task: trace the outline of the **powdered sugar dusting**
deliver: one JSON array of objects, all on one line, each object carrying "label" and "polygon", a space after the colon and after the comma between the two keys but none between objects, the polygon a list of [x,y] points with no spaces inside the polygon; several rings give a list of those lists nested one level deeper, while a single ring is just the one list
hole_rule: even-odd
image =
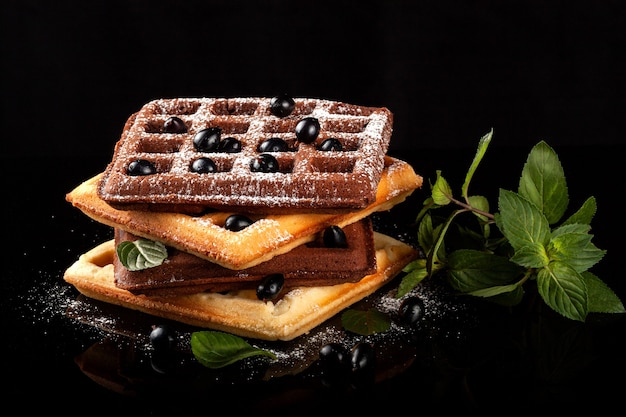
[{"label": "powdered sugar dusting", "polygon": [[[280,119],[269,112],[271,98],[199,98],[195,99],[159,99],[145,105],[137,114],[117,146],[112,163],[103,176],[102,198],[110,202],[139,202],[157,204],[199,204],[213,206],[352,208],[362,207],[373,200],[384,165],[384,159],[392,133],[392,115],[387,109],[365,107],[324,100],[296,98],[296,109],[292,115]],[[243,144],[239,153],[215,152],[198,152],[193,145],[193,136],[203,128],[221,126],[223,135],[233,137]],[[289,152],[271,152],[279,161],[280,173],[257,173],[249,171],[250,162],[259,155],[257,148],[262,141],[271,137],[280,137],[292,145]],[[297,142],[294,129],[298,121],[304,116],[317,118],[321,124],[318,142],[311,144]],[[138,158],[147,159],[155,164],[158,173],[146,176],[128,176],[125,169],[130,161]],[[207,175],[191,173],[189,169],[192,161],[200,157],[209,157],[217,164],[218,172]],[[162,133],[163,121],[174,115],[184,121],[189,131],[182,133]],[[341,151],[326,152],[318,150],[319,141],[332,137],[338,138],[348,149]]]}]

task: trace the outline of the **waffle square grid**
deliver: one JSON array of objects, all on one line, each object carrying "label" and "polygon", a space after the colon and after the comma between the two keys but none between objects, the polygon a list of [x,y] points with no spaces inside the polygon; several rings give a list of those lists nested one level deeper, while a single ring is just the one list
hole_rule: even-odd
[{"label": "waffle square grid", "polygon": [[[168,211],[198,213],[208,208],[273,213],[303,211],[336,212],[362,209],[374,201],[392,131],[393,114],[384,107],[367,107],[320,99],[294,98],[295,108],[291,114],[283,118],[272,115],[270,108],[271,98],[177,98],[150,101],[128,119],[121,137],[116,145],[112,161],[107,167],[98,188],[99,197],[117,209]],[[223,137],[234,137],[242,144],[240,152],[198,152],[193,145],[193,139],[197,132],[208,127],[221,127]],[[274,173],[252,172],[249,163],[260,155],[258,145],[269,138],[282,138],[289,146],[286,152],[270,152],[278,161],[279,171]],[[319,121],[320,131],[315,141],[309,144],[296,140],[295,127],[303,117],[313,117]],[[149,160],[156,168],[156,174],[133,176],[127,173],[128,164],[137,159]],[[192,172],[189,166],[200,157],[209,157],[215,164],[217,171],[203,174]],[[187,131],[183,133],[165,133],[163,126],[167,119],[176,116],[185,123]],[[342,144],[342,151],[322,151],[317,148],[326,138],[337,138]]]}]

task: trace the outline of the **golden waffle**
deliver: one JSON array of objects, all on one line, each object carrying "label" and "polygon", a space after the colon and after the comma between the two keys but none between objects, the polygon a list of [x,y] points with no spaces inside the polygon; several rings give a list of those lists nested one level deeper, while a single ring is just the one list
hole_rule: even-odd
[{"label": "golden waffle", "polygon": [[204,328],[219,330],[242,336],[266,340],[290,340],[307,332],[357,301],[373,293],[402,270],[404,266],[419,255],[415,249],[391,237],[374,232],[377,271],[355,283],[347,283],[330,286],[293,288],[276,302],[259,300],[254,290],[243,290],[224,293],[200,293],[170,297],[136,295],[115,285],[113,260],[115,255],[114,241],[110,240],[81,255],[78,260],[67,269],[64,275],[65,281],[74,286],[87,297],[133,309],[157,316]]},{"label": "golden waffle", "polygon": [[225,219],[233,212],[215,212],[197,216],[178,213],[125,210],[115,209],[98,197],[96,190],[100,175],[91,178],[78,186],[66,196],[67,200],[86,214],[98,222],[127,231],[138,236],[160,241],[167,245],[193,254],[231,269],[245,269],[271,259],[313,239],[315,234],[332,225],[343,227],[366,217],[375,211],[384,211],[403,201],[416,189],[422,186],[422,177],[416,174],[408,163],[389,157],[385,157],[385,164],[377,189],[375,201],[363,209],[345,213],[319,213],[276,214],[253,217],[254,223],[241,231],[234,232],[224,228]]},{"label": "golden waffle", "polygon": [[[156,100],[148,103],[129,119],[114,152],[113,159],[105,171],[98,191],[101,198],[116,208],[125,209],[183,212],[198,212],[210,208],[269,213],[304,211],[339,211],[362,209],[374,201],[392,131],[393,117],[389,109],[360,106],[325,100],[296,98],[294,112],[284,117],[274,116],[270,110],[271,98],[179,98]],[[194,146],[194,138],[202,129],[221,128],[221,138],[231,137],[241,142],[240,152],[212,151],[198,151]],[[296,125],[304,118],[315,118],[319,124],[319,133],[313,142],[306,143],[296,137]],[[279,172],[253,172],[249,164],[262,153],[269,153],[277,159]],[[148,175],[128,175],[129,164],[139,159],[149,161],[155,168],[155,173]],[[271,138],[282,138],[288,145],[287,151],[265,152],[257,150],[260,143]],[[214,162],[216,171],[202,174],[191,172],[191,164],[200,157],[208,157]],[[164,123],[171,117],[178,117],[185,125],[182,133],[165,133]],[[322,141],[333,137],[342,143],[342,151],[324,151],[319,149]]]}]

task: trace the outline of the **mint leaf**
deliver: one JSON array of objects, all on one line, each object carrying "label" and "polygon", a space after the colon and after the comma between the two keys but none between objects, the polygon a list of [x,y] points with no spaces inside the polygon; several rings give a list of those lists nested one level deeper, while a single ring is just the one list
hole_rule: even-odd
[{"label": "mint leaf", "polygon": [[546,218],[536,206],[521,196],[513,192],[501,189],[499,195],[499,207],[500,213],[496,217],[496,223],[505,237],[508,239],[511,245],[516,251],[523,247],[536,244],[545,245],[549,242],[550,230],[548,222]]},{"label": "mint leaf", "polygon": [[577,223],[589,225],[595,214],[597,209],[596,201],[594,197],[589,197],[583,204],[580,209],[567,219],[562,225],[573,224]]},{"label": "mint leaf", "polygon": [[581,274],[586,284],[588,292],[588,308],[589,312],[600,313],[622,313],[626,312],[623,304],[613,291],[593,273],[586,271]]},{"label": "mint leaf", "polygon": [[538,271],[537,276],[537,285],[538,291],[545,303],[555,311],[570,319],[581,321],[585,321],[588,310],[588,294],[585,282],[581,275],[567,263],[556,261]]},{"label": "mint leaf", "polygon": [[415,287],[424,279],[428,276],[428,272],[426,266],[426,259],[416,259],[408,264],[403,268],[403,272],[406,272],[406,274],[402,279],[398,287],[397,293],[396,297],[401,297],[408,293]]},{"label": "mint leaf", "polygon": [[435,183],[432,187],[431,194],[432,199],[435,204],[439,206],[445,206],[451,202],[452,194],[451,188],[447,181],[441,175],[441,171],[437,170],[436,173],[437,177]]},{"label": "mint leaf", "polygon": [[266,356],[272,359],[276,359],[276,356],[271,352],[261,349],[252,346],[240,337],[231,334],[215,331],[198,331],[191,334],[191,346],[194,357],[205,367],[215,369],[224,367],[243,359],[254,356]]},{"label": "mint leaf", "polygon": [[369,335],[386,331],[390,328],[391,320],[389,316],[375,309],[370,309],[366,311],[353,309],[349,309],[342,313],[341,320],[343,327],[347,330],[360,335]]},{"label": "mint leaf", "polygon": [[519,265],[529,268],[540,268],[549,264],[550,259],[544,246],[536,242],[534,242],[518,248],[509,260]]},{"label": "mint leaf", "polygon": [[543,141],[535,145],[532,149],[523,168],[522,175],[520,179],[518,193],[537,206],[546,217],[550,225],[560,220],[568,206],[569,202],[568,192],[564,172],[560,162],[556,154],[552,148]]},{"label": "mint leaf", "polygon": [[116,251],[118,258],[124,267],[131,271],[136,271],[158,266],[162,264],[167,257],[167,249],[163,243],[145,239],[140,239],[133,241],[125,241],[116,246]]},{"label": "mint leaf", "polygon": [[[468,201],[471,206],[483,212],[489,213],[489,207],[489,203],[485,196],[474,195],[468,197]],[[473,212],[478,218],[487,223],[488,219],[485,215],[478,212]]]},{"label": "mint leaf", "polygon": [[[468,249],[460,249],[449,253],[447,260],[447,274],[450,285],[455,289],[464,293],[468,293],[493,287],[500,286],[506,286],[515,283],[520,277],[524,269],[508,260],[507,258],[480,251]],[[511,288],[501,292],[511,291],[515,288]],[[487,296],[496,294],[484,295]]]},{"label": "mint leaf", "polygon": [[422,219],[418,226],[418,243],[423,251],[428,252],[434,246],[435,240],[435,233],[433,227],[432,217],[428,214],[425,214]]},{"label": "mint leaf", "polygon": [[584,233],[560,233],[551,240],[548,246],[548,250],[551,259],[566,262],[575,269],[579,273],[587,270],[601,260],[606,252],[597,248],[591,241],[592,235]]},{"label": "mint leaf", "polygon": [[479,141],[476,154],[475,155],[471,165],[467,172],[461,191],[462,195],[465,199],[468,199],[468,191],[471,180],[478,166],[482,160],[491,141],[493,134],[493,127],[489,132],[482,137]]},{"label": "mint leaf", "polygon": [[575,233],[582,234],[586,234],[592,229],[588,224],[574,223],[572,224],[564,224],[552,230],[552,239],[562,235]]}]

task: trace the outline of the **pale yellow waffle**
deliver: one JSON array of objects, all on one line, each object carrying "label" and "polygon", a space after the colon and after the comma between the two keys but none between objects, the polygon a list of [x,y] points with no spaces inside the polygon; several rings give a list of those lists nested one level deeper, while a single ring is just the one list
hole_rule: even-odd
[{"label": "pale yellow waffle", "polygon": [[66,196],[67,200],[93,219],[104,224],[127,231],[137,236],[160,241],[167,245],[211,261],[230,269],[245,269],[287,252],[296,247],[313,239],[315,234],[331,225],[344,226],[360,220],[377,211],[386,211],[407,198],[411,193],[422,186],[422,177],[416,174],[411,166],[406,162],[386,156],[385,163],[377,189],[375,201],[362,210],[336,214],[314,212],[291,214],[261,215],[253,216],[254,223],[241,231],[234,232],[224,228],[225,219],[233,212],[215,212],[197,216],[178,213],[129,210],[117,210],[98,197],[97,187],[101,174],[90,179],[81,184]]},{"label": "pale yellow waffle", "polygon": [[400,272],[405,265],[418,256],[418,252],[410,246],[386,235],[375,232],[375,239],[377,271],[357,282],[320,287],[295,287],[275,302],[258,300],[255,290],[243,290],[224,293],[201,293],[171,297],[152,297],[134,294],[115,286],[113,259],[115,253],[114,240],[107,241],[80,256],[65,272],[64,279],[87,297],[195,326],[227,332],[241,336],[265,340],[290,340],[304,334],[346,308],[374,292]]},{"label": "pale yellow waffle", "polygon": [[[295,98],[292,113],[277,116],[271,112],[272,98],[176,98],[155,100],[146,104],[135,114],[130,117],[115,148],[113,159],[104,172],[98,191],[101,198],[117,208],[124,209],[182,212],[198,212],[209,206],[221,210],[237,207],[250,211],[268,213],[303,211],[341,211],[361,209],[373,203],[392,132],[393,116],[387,108],[368,107],[320,99]],[[227,138],[239,142],[237,150],[197,145],[195,140],[208,130],[220,133],[212,137],[221,142]],[[277,171],[257,171],[250,166],[263,153],[276,159]],[[317,123],[317,131],[305,139],[297,133],[300,121]],[[210,172],[198,173],[192,165],[201,158],[209,158],[215,166]],[[269,139],[280,139],[286,145],[285,149],[264,150],[260,145]],[[138,175],[129,168],[137,159],[150,166],[151,170]],[[326,150],[322,144],[327,138],[342,144],[340,149]],[[167,123],[176,117],[177,129],[168,129]]]}]

